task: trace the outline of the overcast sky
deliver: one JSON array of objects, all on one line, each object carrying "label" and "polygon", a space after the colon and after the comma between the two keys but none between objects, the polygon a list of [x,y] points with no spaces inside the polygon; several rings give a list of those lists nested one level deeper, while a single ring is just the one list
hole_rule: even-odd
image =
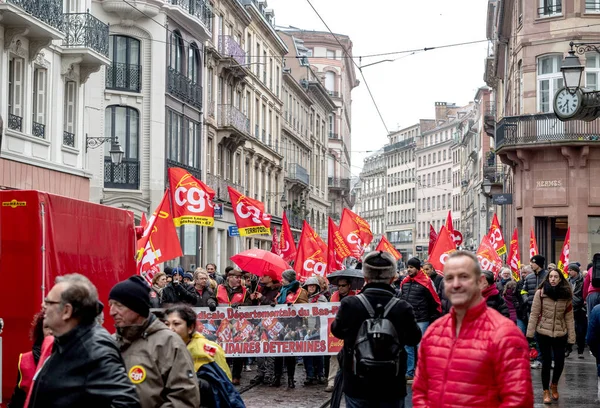
[{"label": "overcast sky", "polygon": [[[481,40],[485,40],[487,2],[483,0],[462,0],[455,2],[444,0],[411,1],[379,0],[359,1],[355,0],[309,0],[333,32],[348,35],[352,41],[354,56],[419,49]],[[398,59],[364,68],[363,72],[389,131],[409,126],[421,119],[434,118],[434,102],[441,101],[464,105],[473,99],[478,88],[483,85],[484,59],[487,54],[487,41],[479,43],[433,50],[412,54],[408,53],[379,57],[362,57],[362,65],[386,59]],[[358,177],[364,157],[387,143],[387,132],[369,95],[363,80],[357,70],[357,77],[362,83],[352,91],[352,174]],[[306,0],[267,0],[269,8],[274,8],[276,25],[285,27],[292,26],[303,29],[328,31]]]}]

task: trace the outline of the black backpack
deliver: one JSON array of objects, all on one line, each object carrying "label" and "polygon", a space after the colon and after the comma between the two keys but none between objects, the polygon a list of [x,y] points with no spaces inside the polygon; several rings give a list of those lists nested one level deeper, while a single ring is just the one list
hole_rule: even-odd
[{"label": "black backpack", "polygon": [[401,366],[400,361],[400,355],[404,348],[401,344],[396,330],[392,322],[386,317],[390,311],[399,301],[396,297],[391,298],[380,315],[376,316],[375,311],[363,293],[356,296],[360,301],[368,312],[369,316],[362,324],[358,332],[353,349],[353,373],[360,378],[384,378],[395,377],[399,375]]}]

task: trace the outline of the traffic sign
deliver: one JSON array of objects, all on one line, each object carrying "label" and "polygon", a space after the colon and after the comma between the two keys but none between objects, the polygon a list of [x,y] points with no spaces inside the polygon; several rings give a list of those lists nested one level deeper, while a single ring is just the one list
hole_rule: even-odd
[{"label": "traffic sign", "polygon": [[229,237],[240,236],[237,226],[229,226],[228,229],[228,235],[231,236]]}]

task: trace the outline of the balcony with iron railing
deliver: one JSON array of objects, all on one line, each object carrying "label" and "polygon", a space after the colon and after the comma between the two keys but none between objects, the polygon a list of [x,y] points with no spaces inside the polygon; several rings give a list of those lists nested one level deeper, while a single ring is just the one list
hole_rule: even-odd
[{"label": "balcony with iron railing", "polygon": [[200,25],[201,32],[202,31],[210,32],[212,25],[211,21],[214,15],[212,6],[205,0],[167,0],[168,3],[174,6],[177,6],[184,11],[179,17],[183,18],[192,16],[192,20],[196,26]]},{"label": "balcony with iron railing", "polygon": [[109,46],[109,26],[92,15],[88,12],[83,13],[64,13],[64,28],[65,36],[62,43],[64,55],[75,56],[81,58],[80,65],[80,76],[84,83],[91,73],[97,71],[101,66],[110,64],[110,59],[108,58]]},{"label": "balcony with iron railing", "polygon": [[503,117],[498,123],[496,129],[496,152],[500,153],[508,149],[527,148],[537,148],[541,145],[584,145],[592,143],[600,144],[600,124],[598,120],[589,122],[578,120],[563,122],[558,119],[554,113]]},{"label": "balcony with iron railing", "polygon": [[310,182],[309,181],[310,178],[306,168],[297,163],[290,163],[288,169],[286,177],[286,181],[291,182],[299,183],[308,186]]},{"label": "balcony with iron railing", "polygon": [[224,128],[231,128],[235,130],[244,136],[250,136],[250,121],[245,114],[242,113],[239,109],[232,105],[225,104],[223,105],[218,105],[218,126]]},{"label": "balcony with iron railing", "polygon": [[169,66],[168,71],[167,89],[170,94],[183,101],[201,110],[202,108],[202,86],[194,82],[188,77]]},{"label": "balcony with iron railing", "polygon": [[66,146],[71,147],[75,147],[75,134],[67,131],[63,131],[63,145]]},{"label": "balcony with iron railing", "polygon": [[328,186],[330,189],[349,190],[350,190],[350,179],[348,178],[342,178],[328,177]]},{"label": "balcony with iron railing", "polygon": [[33,123],[32,121],[32,135],[39,138],[45,138],[45,124],[39,123],[34,121]]},{"label": "balcony with iron railing", "polygon": [[215,199],[225,202],[230,202],[230,199],[227,187],[232,187],[238,191],[243,192],[247,195],[248,193],[242,185],[235,183],[229,180],[225,180],[222,176],[211,174],[206,174],[206,181],[209,187],[211,187],[215,192]]},{"label": "balcony with iron railing", "polygon": [[40,43],[39,47],[35,44],[36,50],[29,50],[31,55],[37,55],[37,48],[41,49],[43,46],[47,46],[50,41],[64,38],[63,25],[64,21],[63,6],[63,0],[0,0],[0,15],[2,15],[2,26],[4,26],[4,43],[9,44],[16,35],[22,35],[37,39],[36,43]]},{"label": "balcony with iron railing", "polygon": [[113,163],[110,157],[105,157],[104,162],[104,188],[129,189],[136,190],[139,188],[140,174],[140,162],[136,159],[123,159],[121,163],[117,164]]},{"label": "balcony with iron railing", "polygon": [[502,166],[498,164],[492,165],[483,165],[483,178],[489,180],[493,184],[501,184],[504,182],[505,176],[504,170]]},{"label": "balcony with iron railing", "polygon": [[23,131],[23,118],[20,116],[15,115],[11,113],[9,113],[8,117],[8,121],[7,125],[8,129],[15,130],[21,132]]},{"label": "balcony with iron railing", "polygon": [[[193,176],[199,180],[203,179],[202,178],[202,171],[199,169],[195,167],[170,159],[166,159],[166,171],[170,168],[174,168],[175,167],[184,169],[190,173]],[[168,177],[166,177],[165,180],[168,180]]]},{"label": "balcony with iron railing", "polygon": [[331,139],[340,139],[339,135],[338,133],[330,132],[328,134],[328,138]]},{"label": "balcony with iron railing", "polygon": [[246,53],[240,45],[236,41],[232,36],[228,35],[222,35],[219,37],[218,50],[222,56],[231,58],[235,61],[240,65],[245,65],[246,57]]},{"label": "balcony with iron railing", "polygon": [[291,209],[287,209],[285,210],[286,216],[287,218],[291,228],[300,229],[302,229],[304,218],[300,215],[295,214],[293,210]]},{"label": "balcony with iron railing", "polygon": [[327,90],[327,92],[330,96],[338,98],[340,95],[341,94],[337,91]]},{"label": "balcony with iron railing", "polygon": [[142,65],[114,62],[106,68],[106,78],[105,85],[106,89],[110,89],[115,90],[140,93],[141,89],[141,83]]}]

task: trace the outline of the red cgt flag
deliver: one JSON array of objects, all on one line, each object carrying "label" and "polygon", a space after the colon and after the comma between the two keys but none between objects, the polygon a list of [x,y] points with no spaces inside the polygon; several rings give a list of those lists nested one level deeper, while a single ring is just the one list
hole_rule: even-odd
[{"label": "red cgt flag", "polygon": [[257,200],[247,197],[236,190],[228,186],[228,190],[240,236],[245,236],[261,234],[265,234],[270,235],[270,229],[271,215],[264,213],[264,204]]},{"label": "red cgt flag", "polygon": [[365,247],[372,241],[373,237],[369,224],[362,218],[347,208],[344,208],[342,214],[339,229],[340,232],[353,257],[360,260],[365,250]]},{"label": "red cgt flag", "polygon": [[476,253],[476,255],[479,261],[480,265],[483,270],[488,270],[494,273],[494,275],[496,278],[499,272],[502,267],[502,261],[498,255],[495,249],[487,236],[483,236],[479,247]]},{"label": "red cgt flag", "polygon": [[295,259],[297,251],[290,225],[285,212],[283,214],[283,219],[281,233],[279,241],[281,255],[284,260],[289,263]]},{"label": "red cgt flag", "polygon": [[329,216],[328,225],[328,239],[327,274],[335,271],[344,269],[343,260],[347,257],[351,255],[351,253],[346,244],[334,221]]},{"label": "red cgt flag", "polygon": [[506,253],[506,246],[505,242],[503,238],[502,231],[498,221],[497,214],[494,214],[491,226],[488,235],[489,240],[498,255],[502,255]]},{"label": "red cgt flag", "polygon": [[327,266],[327,246],[319,236],[314,231],[306,221],[304,221],[300,240],[298,244],[297,255],[294,264],[294,270],[296,271],[299,281],[303,282],[309,277],[315,275],[325,276]]},{"label": "red cgt flag", "polygon": [[520,281],[520,272],[521,264],[519,252],[518,237],[518,231],[516,227],[515,229],[510,242],[507,261],[513,275],[513,277],[516,281]]},{"label": "red cgt flag", "polygon": [[186,224],[198,225],[212,227],[214,224],[214,206],[212,201],[215,195],[214,191],[201,181],[192,176],[189,172],[183,169],[174,167],[168,169],[168,174],[170,190],[172,195],[171,199],[175,226],[180,226]]},{"label": "red cgt flag", "polygon": [[453,222],[451,212],[449,209],[448,213],[446,223],[445,225],[447,230],[449,231],[451,236],[455,235],[454,234]]},{"label": "red cgt flag", "polygon": [[431,254],[438,238],[438,235],[435,230],[432,224],[430,224],[429,239],[428,253]]},{"label": "red cgt flag", "polygon": [[559,261],[557,265],[557,269],[561,271],[568,280],[568,270],[567,270],[569,262],[570,248],[570,227],[568,227],[560,257]]},{"label": "red cgt flag", "polygon": [[147,220],[145,212],[143,212],[141,216],[140,225],[142,227],[145,229],[147,225]]},{"label": "red cgt flag", "polygon": [[538,249],[534,231],[532,227],[530,235],[529,247],[529,250],[530,258],[538,254]]},{"label": "red cgt flag", "polygon": [[147,225],[142,237],[138,242],[137,247],[137,259],[140,273],[148,270],[153,266],[181,256],[182,252],[173,219],[170,213],[169,198],[169,192],[167,189],[160,204],[148,221]]},{"label": "red cgt flag", "polygon": [[402,259],[402,256],[396,249],[388,240],[383,234],[379,243],[375,249],[377,251],[382,251],[387,252],[391,254],[395,257],[396,260]]},{"label": "red cgt flag", "polygon": [[281,257],[282,256],[280,246],[278,240],[278,235],[277,230],[275,227],[273,230],[271,252]]},{"label": "red cgt flag", "polygon": [[436,243],[432,251],[429,255],[428,261],[432,264],[435,270],[439,273],[443,275],[444,266],[446,261],[451,253],[456,251],[456,246],[454,241],[451,235],[449,230],[444,226],[442,226],[438,235]]}]

